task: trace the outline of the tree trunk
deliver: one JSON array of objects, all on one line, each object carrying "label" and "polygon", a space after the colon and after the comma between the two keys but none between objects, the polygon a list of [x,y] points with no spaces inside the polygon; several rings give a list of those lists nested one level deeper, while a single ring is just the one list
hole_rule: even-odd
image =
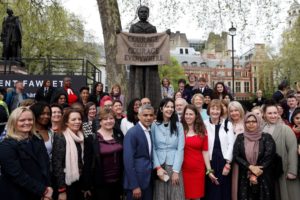
[{"label": "tree trunk", "polygon": [[117,29],[121,30],[121,23],[119,10],[117,0],[97,0],[98,8],[100,15],[102,27],[104,39],[104,43],[106,58],[106,70],[107,74],[108,86],[109,92],[112,86],[112,85],[117,83],[121,85],[122,89],[122,93],[126,95],[127,91],[126,84],[127,80],[126,79],[126,70],[124,65],[116,65],[117,43],[116,31]]}]

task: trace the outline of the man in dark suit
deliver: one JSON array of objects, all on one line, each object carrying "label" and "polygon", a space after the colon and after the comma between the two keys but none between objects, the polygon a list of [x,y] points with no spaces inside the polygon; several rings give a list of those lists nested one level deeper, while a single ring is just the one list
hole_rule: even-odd
[{"label": "man in dark suit", "polygon": [[253,107],[257,106],[261,106],[265,103],[266,99],[266,98],[263,97],[263,93],[262,90],[257,90],[256,93],[256,97],[253,102],[252,105]]},{"label": "man in dark suit", "polygon": [[208,93],[211,94],[213,93],[213,90],[207,85],[207,81],[204,77],[200,77],[197,84],[196,85],[193,89],[192,92],[193,90],[193,95],[197,93],[199,93],[203,95]]},{"label": "man in dark suit", "polygon": [[284,113],[283,118],[284,119],[289,123],[291,123],[291,118],[293,114],[293,113],[298,106],[298,102],[296,96],[293,94],[292,94],[287,97],[287,102],[288,108],[284,109]]},{"label": "man in dark suit", "polygon": [[154,110],[152,106],[148,105],[143,105],[139,110],[138,114],[139,122],[127,132],[125,136],[123,145],[124,153],[124,168],[125,172],[124,179],[124,188],[127,194],[127,200],[137,199],[148,200],[152,200],[152,193],[151,178],[152,170],[153,166],[151,157],[152,151],[152,143],[150,135],[150,127],[153,121],[154,117]]}]

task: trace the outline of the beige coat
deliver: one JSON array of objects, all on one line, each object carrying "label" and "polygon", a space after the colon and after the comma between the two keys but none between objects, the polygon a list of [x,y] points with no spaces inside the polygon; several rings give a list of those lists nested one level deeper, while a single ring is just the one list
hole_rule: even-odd
[{"label": "beige coat", "polygon": [[291,128],[285,125],[280,123],[281,124],[277,124],[272,135],[273,139],[275,140],[276,146],[276,152],[281,156],[283,165],[283,169],[284,173],[279,179],[279,181],[276,185],[275,191],[276,193],[276,200],[295,200],[300,198],[300,182],[298,178],[295,180],[287,180],[286,178],[288,173],[292,174],[297,175],[298,160],[297,151],[297,141],[296,137]]}]

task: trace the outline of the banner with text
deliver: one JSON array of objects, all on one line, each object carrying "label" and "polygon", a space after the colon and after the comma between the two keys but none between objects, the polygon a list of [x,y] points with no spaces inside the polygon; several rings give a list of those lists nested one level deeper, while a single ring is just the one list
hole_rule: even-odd
[{"label": "banner with text", "polygon": [[116,56],[117,64],[138,65],[145,65],[143,66],[152,65],[159,65],[168,64],[170,59],[170,44],[169,35],[166,33],[142,34],[138,34],[122,32],[117,35],[117,54]]},{"label": "banner with text", "polygon": [[[35,96],[36,91],[42,86],[44,80],[50,80],[51,84],[54,88],[61,87],[63,87],[63,78],[67,76],[65,75],[31,75],[11,74],[1,74],[0,77],[0,87],[11,88],[13,88],[16,81],[22,81],[24,86],[24,91],[30,98],[34,98]],[[84,76],[71,76],[67,75],[72,79],[72,87],[75,91],[79,91],[80,87],[86,86],[86,77]]]}]

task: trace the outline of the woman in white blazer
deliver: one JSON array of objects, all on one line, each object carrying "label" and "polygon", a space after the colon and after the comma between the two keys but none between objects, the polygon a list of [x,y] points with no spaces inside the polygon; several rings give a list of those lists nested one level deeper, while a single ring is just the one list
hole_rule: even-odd
[{"label": "woman in white blazer", "polygon": [[207,112],[210,118],[204,122],[206,126],[208,137],[208,142],[210,159],[212,170],[207,170],[207,174],[214,173],[217,179],[218,180],[208,180],[207,182],[205,200],[231,200],[231,176],[227,175],[230,173],[233,148],[235,137],[233,132],[233,128],[231,122],[226,122],[222,118],[223,113],[222,104],[220,100],[215,99],[210,102]]}]

